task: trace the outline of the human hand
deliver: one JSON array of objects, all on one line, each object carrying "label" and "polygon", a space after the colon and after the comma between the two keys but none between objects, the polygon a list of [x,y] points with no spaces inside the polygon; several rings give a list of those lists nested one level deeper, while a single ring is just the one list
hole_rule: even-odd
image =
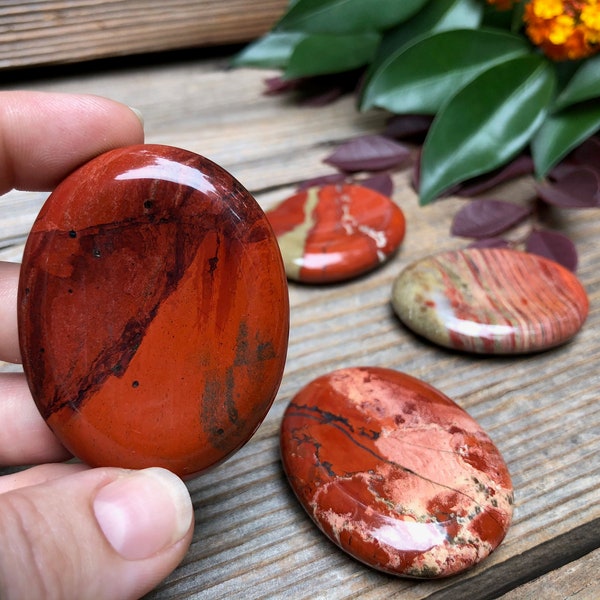
[{"label": "human hand", "polygon": [[[152,589],[178,565],[189,547],[193,530],[193,510],[187,489],[180,479],[164,469],[127,470],[114,468],[90,468],[81,464],[61,463],[70,456],[50,431],[35,407],[23,374],[3,372],[0,376],[0,419],[3,429],[0,439],[0,465],[39,465],[0,479],[0,599],[136,599]],[[99,97],[23,92],[0,92],[0,194],[14,188],[28,190],[49,190],[79,165],[112,148],[143,142],[142,122],[124,105]],[[0,360],[20,362],[15,311],[19,265],[0,262]]]}]

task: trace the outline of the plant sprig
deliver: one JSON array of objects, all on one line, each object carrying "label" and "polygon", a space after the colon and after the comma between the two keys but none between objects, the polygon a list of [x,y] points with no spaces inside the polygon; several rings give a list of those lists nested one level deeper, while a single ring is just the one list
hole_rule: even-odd
[{"label": "plant sprig", "polygon": [[537,177],[542,178],[570,152],[600,129],[600,53],[582,61],[556,62],[545,56],[523,33],[524,2],[515,2],[510,11],[500,12],[481,0],[378,0],[375,9],[372,0],[294,0],[273,30],[243,50],[234,60],[235,65],[282,69],[285,80],[362,70],[364,75],[358,101],[359,110],[383,109],[396,114],[434,115],[433,123],[425,139],[421,158],[419,195],[421,204],[429,204],[454,185],[472,177],[490,172],[506,164],[529,146]]}]

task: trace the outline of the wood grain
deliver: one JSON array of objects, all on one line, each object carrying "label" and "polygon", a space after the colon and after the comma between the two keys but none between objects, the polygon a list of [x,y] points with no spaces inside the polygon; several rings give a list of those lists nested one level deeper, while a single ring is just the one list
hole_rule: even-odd
[{"label": "wood grain", "polygon": [[[223,599],[286,598],[369,599],[484,598],[487,588],[503,594],[516,587],[515,599],[523,582],[556,570],[599,546],[600,419],[598,364],[600,319],[600,210],[574,211],[551,210],[541,215],[543,225],[566,232],[576,243],[581,257],[578,273],[590,297],[591,313],[581,333],[570,343],[548,352],[522,357],[476,357],[444,350],[415,337],[398,322],[389,304],[392,282],[405,265],[434,251],[463,247],[465,242],[448,235],[452,215],[465,201],[455,197],[419,208],[408,169],[394,173],[395,199],[407,216],[407,234],[399,252],[387,265],[367,276],[344,284],[311,287],[290,283],[291,333],[287,365],[276,403],[251,441],[220,468],[188,483],[196,511],[196,530],[192,547],[180,567],[148,598],[153,600],[175,598]],[[448,580],[421,582],[394,578],[367,569],[335,548],[314,527],[293,496],[282,473],[278,451],[278,429],[284,409],[294,393],[314,377],[336,368],[359,365],[392,367],[421,378],[446,393],[481,423],[504,455],[514,480],[516,500],[515,520],[505,541],[490,558],[471,572]],[[26,88],[88,92],[111,96],[143,110],[148,142],[174,144],[206,155],[234,173],[267,208],[286,197],[301,179],[331,172],[321,161],[339,142],[382,127],[386,115],[375,112],[357,114],[352,97],[318,109],[297,106],[288,98],[262,96],[263,79],[271,73],[251,70],[225,71],[226,59],[94,73],[73,78],[28,81]],[[45,195],[12,191],[0,200],[0,258],[19,261],[22,243]],[[520,202],[532,196],[533,182],[527,178],[495,190],[494,196]],[[513,566],[522,563],[529,566],[517,577]],[[581,531],[590,531],[593,535],[581,541]]]},{"label": "wood grain", "polygon": [[13,0],[0,3],[0,68],[6,68],[63,63],[140,53],[248,41],[266,32],[284,12],[287,0],[263,0],[257,3],[250,0],[176,0],[168,2],[161,0],[62,0],[43,0],[25,3]]}]

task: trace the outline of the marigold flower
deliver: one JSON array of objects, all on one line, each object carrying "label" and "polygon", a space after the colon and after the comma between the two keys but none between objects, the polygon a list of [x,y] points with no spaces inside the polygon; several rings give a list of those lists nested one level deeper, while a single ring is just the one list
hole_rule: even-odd
[{"label": "marigold flower", "polygon": [[600,51],[600,0],[531,0],[525,7],[524,19],[526,27],[526,32],[531,41],[542,49],[546,55],[555,60],[574,60],[584,58]]}]

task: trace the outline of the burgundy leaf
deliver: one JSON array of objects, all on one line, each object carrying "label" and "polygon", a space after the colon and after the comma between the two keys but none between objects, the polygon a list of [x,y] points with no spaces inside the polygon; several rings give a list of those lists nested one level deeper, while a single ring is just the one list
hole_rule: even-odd
[{"label": "burgundy leaf", "polygon": [[421,160],[422,150],[423,149],[419,148],[416,156],[411,174],[411,182],[414,190],[418,191],[420,186],[420,176]]},{"label": "burgundy leaf", "polygon": [[298,191],[317,186],[331,185],[340,183],[344,183],[346,180],[346,175],[342,173],[334,173],[330,174],[311,178],[301,182],[298,186]]},{"label": "burgundy leaf", "polygon": [[303,80],[299,78],[297,79],[290,79],[286,80],[279,76],[275,76],[264,80],[266,90],[265,88],[264,94],[269,95],[273,95],[283,93],[297,89],[302,84]]},{"label": "burgundy leaf", "polygon": [[398,166],[407,160],[410,155],[410,150],[405,146],[382,136],[376,135],[366,135],[354,139],[339,146],[335,151],[323,161],[345,172],[368,171],[378,171]]},{"label": "burgundy leaf", "polygon": [[540,198],[550,204],[564,208],[591,208],[600,206],[600,173],[588,167],[573,167],[569,170],[563,170],[555,183],[541,183],[534,185]]},{"label": "burgundy leaf", "polygon": [[574,171],[578,170],[580,167],[572,163],[566,162],[568,161],[563,161],[552,168],[547,175],[547,179],[551,181],[558,181],[568,175]]},{"label": "burgundy leaf", "polygon": [[509,248],[510,244],[508,240],[500,237],[492,237],[490,238],[486,238],[474,241],[468,245],[468,248]]},{"label": "burgundy leaf", "polygon": [[427,133],[434,117],[425,115],[396,115],[388,119],[383,135],[384,136],[397,139],[411,138],[415,136],[422,136]]},{"label": "burgundy leaf", "polygon": [[577,165],[587,166],[596,171],[600,171],[600,139],[597,137],[590,137],[571,153],[570,160]]},{"label": "burgundy leaf", "polygon": [[543,230],[533,230],[528,237],[525,245],[527,251],[550,259],[562,265],[573,272],[577,269],[578,259],[577,252],[575,246],[571,240],[563,234],[555,231]]},{"label": "burgundy leaf", "polygon": [[489,174],[469,180],[461,185],[457,193],[462,196],[469,197],[475,196],[485,192],[500,184],[524,175],[530,174],[534,172],[534,166],[532,158],[527,155],[521,155],[504,167]]},{"label": "burgundy leaf", "polygon": [[473,238],[477,239],[493,237],[522,221],[531,213],[531,209],[508,202],[492,199],[477,199],[470,202],[455,214],[451,228],[451,234],[456,236]]},{"label": "burgundy leaf", "polygon": [[345,90],[340,87],[332,87],[326,90],[306,96],[299,104],[303,106],[316,107],[324,106],[332,103],[344,94]]},{"label": "burgundy leaf", "polygon": [[390,197],[393,193],[393,182],[391,176],[386,173],[380,173],[367,178],[355,181],[356,184],[372,189],[383,195]]}]

